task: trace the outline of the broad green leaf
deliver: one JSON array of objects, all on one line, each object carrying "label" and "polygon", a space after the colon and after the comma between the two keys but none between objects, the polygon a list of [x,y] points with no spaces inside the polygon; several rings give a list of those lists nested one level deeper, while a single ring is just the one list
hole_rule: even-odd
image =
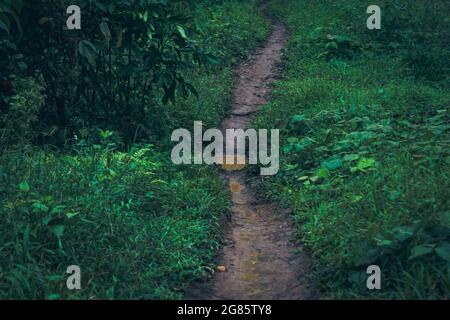
[{"label": "broad green leaf", "polygon": [[413,259],[423,256],[432,252],[433,252],[434,245],[420,245],[412,248],[410,257],[409,258],[409,259]]},{"label": "broad green leaf", "polygon": [[5,13],[10,17],[12,17],[15,22],[17,28],[19,32],[20,37],[22,37],[23,33],[22,25],[19,18],[18,13],[15,8],[7,3],[1,3],[2,5],[0,8],[1,8],[4,13]]},{"label": "broad green leaf", "polygon": [[343,163],[341,159],[330,159],[323,162],[322,167],[326,168],[332,171],[332,170],[336,170],[342,167],[343,165]]},{"label": "broad green leaf", "polygon": [[393,243],[393,241],[388,239],[384,239],[385,238],[381,239],[376,239],[377,241],[377,245],[380,246],[391,246]]},{"label": "broad green leaf", "polygon": [[79,51],[80,55],[87,59],[90,65],[95,65],[97,57],[97,50],[95,46],[89,41],[85,40],[83,40],[79,42]]},{"label": "broad green leaf", "polygon": [[435,251],[438,256],[447,261],[450,261],[450,243],[448,242],[441,242],[435,249]]},{"label": "broad green leaf", "polygon": [[376,161],[375,159],[371,158],[361,158],[356,166],[351,168],[351,172],[355,172],[360,171],[364,172],[368,169],[372,168],[375,165]]},{"label": "broad green leaf", "polygon": [[326,47],[329,48],[336,49],[340,48],[338,46],[338,43],[334,41],[330,41],[332,42],[327,43]]},{"label": "broad green leaf", "polygon": [[63,236],[65,228],[63,225],[57,225],[50,227],[51,232],[57,237],[59,238]]},{"label": "broad green leaf", "polygon": [[297,137],[289,137],[287,140],[289,143],[294,144],[298,142],[299,141]]},{"label": "broad green leaf", "polygon": [[414,235],[414,228],[410,227],[396,227],[390,232],[393,234],[394,238],[400,241],[404,241],[410,238]]},{"label": "broad green leaf", "polygon": [[25,182],[21,182],[19,185],[20,191],[25,192],[25,193],[29,192],[30,188],[28,183],[24,181]]},{"label": "broad green leaf", "polygon": [[107,43],[108,44],[110,43],[111,39],[112,38],[110,29],[107,23],[106,22],[102,22],[100,25],[100,29],[103,36],[104,36],[105,40]]},{"label": "broad green leaf", "polygon": [[57,300],[61,298],[59,294],[50,294],[47,296],[47,300]]},{"label": "broad green leaf", "polygon": [[288,154],[291,152],[292,152],[293,148],[293,145],[292,144],[288,144],[284,146],[283,149],[283,153]]},{"label": "broad green leaf", "polygon": [[51,215],[55,214],[59,214],[64,212],[65,206],[56,206],[52,208],[50,212]]},{"label": "broad green leaf", "polygon": [[185,31],[183,27],[181,26],[177,26],[177,30],[182,37],[182,38],[187,39],[187,36]]},{"label": "broad green leaf", "polygon": [[294,115],[293,117],[292,115],[291,122],[293,124],[304,121],[307,119],[302,115]]},{"label": "broad green leaf", "polygon": [[329,169],[325,168],[322,168],[318,170],[316,174],[318,177],[324,179],[328,177],[330,172]]},{"label": "broad green leaf", "polygon": [[349,155],[345,155],[343,159],[345,161],[351,162],[352,161],[357,160],[361,157],[360,156],[359,154],[347,154]]},{"label": "broad green leaf", "polygon": [[35,201],[33,204],[33,209],[35,209],[35,211],[46,212],[50,211],[49,210],[48,206],[47,206],[41,202],[39,201]]},{"label": "broad green leaf", "polygon": [[361,159],[360,159],[357,165],[357,168],[362,171],[363,171],[366,169],[373,167],[375,164],[375,159],[371,158],[363,158]]},{"label": "broad green leaf", "polygon": [[80,214],[81,213],[73,211],[71,212],[67,212],[66,214],[67,218],[71,219],[72,218]]},{"label": "broad green leaf", "polygon": [[212,65],[216,65],[218,62],[217,58],[211,54],[206,54],[205,56],[208,63],[208,64]]}]

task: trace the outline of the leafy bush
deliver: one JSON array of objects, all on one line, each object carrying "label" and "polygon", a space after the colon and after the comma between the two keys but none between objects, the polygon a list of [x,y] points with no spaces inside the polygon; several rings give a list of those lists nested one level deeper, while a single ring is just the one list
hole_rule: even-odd
[{"label": "leafy bush", "polygon": [[13,30],[22,35],[22,25],[20,21],[19,15],[23,7],[23,0],[0,0],[0,39],[6,38],[11,35],[11,31]]},{"label": "leafy bush", "polygon": [[309,31],[302,35],[296,34],[297,42],[307,42],[302,44],[303,48],[313,48],[316,52],[317,58],[335,59],[353,59],[362,54],[369,59],[375,55],[385,55],[388,51],[391,55],[390,59],[400,57],[408,68],[405,68],[405,75],[412,75],[417,78],[424,78],[432,81],[447,79],[450,69],[450,46],[447,40],[450,34],[450,21],[445,13],[449,10],[448,3],[437,0],[431,1],[378,1],[382,14],[382,28],[378,30],[368,30],[365,25],[367,3],[350,4],[346,2],[336,4],[329,4],[328,10],[331,15],[339,19],[341,23],[334,21],[326,25],[311,27]]},{"label": "leafy bush", "polygon": [[[274,1],[273,6],[278,15],[287,22],[292,33],[287,53],[284,77],[276,83],[272,101],[266,106],[256,122],[259,127],[268,128],[275,126],[281,129],[282,160],[280,173],[276,177],[265,179],[264,191],[293,209],[300,237],[310,248],[315,259],[315,272],[325,294],[332,297],[357,298],[365,297],[384,298],[436,298],[445,299],[449,297],[450,221],[448,216],[449,164],[448,150],[450,97],[445,79],[431,83],[418,78],[406,77],[411,71],[405,58],[409,52],[392,51],[390,47],[379,47],[375,52],[376,43],[367,44],[363,5],[355,7],[351,0],[328,6],[325,2],[311,4],[306,1]],[[374,292],[366,289],[366,267],[372,264],[380,265],[382,272],[382,290]],[[357,22],[362,31],[347,38],[346,27],[355,30]],[[329,50],[318,60],[324,49]],[[405,21],[413,23],[408,15]],[[327,46],[330,41],[337,44]]]},{"label": "leafy bush", "polygon": [[30,77],[25,79],[17,78],[10,82],[5,82],[5,85],[9,83],[16,92],[12,97],[8,99],[9,103],[3,110],[0,110],[0,146],[16,146],[21,143],[29,143],[33,137],[33,125],[37,122],[40,109],[44,102],[44,89],[42,85],[42,80],[38,81]]},{"label": "leafy bush", "polygon": [[[172,127],[172,119],[167,116],[171,111],[165,105],[172,101],[171,108],[177,110],[177,103],[187,105],[182,99],[190,97],[189,104],[195,104],[194,98],[201,94],[207,97],[210,89],[191,75],[198,72],[205,79],[210,74],[222,72],[224,78],[229,72],[229,67],[239,59],[243,58],[267,34],[268,24],[261,16],[254,14],[256,2],[216,1],[204,1],[197,4],[184,1],[132,1],[108,3],[98,0],[94,1],[86,0],[78,3],[82,11],[82,30],[63,30],[66,20],[67,1],[42,1],[26,2],[15,15],[23,21],[23,40],[12,37],[2,41],[0,49],[0,81],[9,81],[13,77],[24,78],[35,73],[42,74],[46,97],[45,108],[40,109],[38,131],[45,133],[46,139],[55,145],[64,146],[73,133],[84,128],[100,127],[118,132],[128,147],[134,142],[148,142],[157,143]],[[9,103],[6,93],[0,88],[0,107]],[[216,63],[218,68],[210,70]]]}]

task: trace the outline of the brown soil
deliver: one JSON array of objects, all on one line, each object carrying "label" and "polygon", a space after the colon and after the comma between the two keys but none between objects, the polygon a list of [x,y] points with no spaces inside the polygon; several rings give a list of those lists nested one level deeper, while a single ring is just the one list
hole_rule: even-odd
[{"label": "brown soil", "polygon": [[[210,289],[200,289],[201,293],[194,294],[196,298],[209,299],[253,300],[273,300],[277,299],[292,300],[317,298],[317,292],[310,284],[307,278],[309,271],[309,258],[300,245],[292,242],[294,229],[291,215],[277,204],[264,202],[256,196],[251,185],[247,180],[245,171],[236,171],[235,166],[224,167],[232,195],[232,213],[226,236],[225,245],[218,258],[219,269],[215,272]],[[277,22],[273,22],[273,31],[265,46],[261,49],[247,62],[242,64],[236,71],[238,80],[234,93],[234,99],[229,117],[224,120],[222,129],[249,129],[253,116],[267,100],[271,90],[271,84],[274,80],[277,72],[276,66],[281,59],[287,36],[284,26]]]}]

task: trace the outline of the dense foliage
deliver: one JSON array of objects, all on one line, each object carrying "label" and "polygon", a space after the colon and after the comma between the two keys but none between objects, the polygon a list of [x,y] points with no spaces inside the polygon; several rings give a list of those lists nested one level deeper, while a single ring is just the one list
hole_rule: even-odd
[{"label": "dense foliage", "polygon": [[[450,287],[449,144],[449,114],[450,22],[448,18],[450,3],[443,1],[379,1],[382,12],[382,29],[371,31],[366,28],[366,3],[351,1],[302,1],[276,0],[272,7],[287,24],[291,32],[283,79],[276,83],[273,100],[267,105],[257,121],[259,127],[270,128],[275,123],[282,131],[282,173],[265,182],[266,193],[281,200],[293,209],[301,238],[313,252],[316,276],[327,296],[350,298],[368,296],[383,298],[449,298]],[[373,264],[380,265],[382,272],[382,290],[373,292],[366,289],[366,267]]]},{"label": "dense foliage", "polygon": [[[182,1],[77,1],[82,9],[82,30],[64,31],[67,1],[38,1],[0,0],[1,57],[0,64],[0,299],[140,299],[181,298],[191,282],[202,278],[220,244],[222,219],[228,210],[228,195],[215,169],[202,167],[178,168],[171,163],[168,145],[172,128],[191,127],[193,120],[202,120],[206,125],[217,126],[226,109],[233,80],[231,67],[267,36],[268,24],[256,11],[255,2],[219,1],[188,2]],[[75,293],[66,289],[66,267],[76,264],[82,269],[82,290]]]},{"label": "dense foliage", "polygon": [[[45,86],[45,105],[34,105],[35,110],[28,110],[40,119],[34,129],[38,134],[35,139],[60,146],[81,129],[87,130],[97,127],[118,131],[125,144],[152,140],[159,141],[161,125],[153,116],[158,113],[164,119],[165,105],[170,102],[174,103],[177,95],[185,98],[191,95],[197,96],[199,89],[204,94],[202,85],[197,82],[197,89],[186,77],[218,63],[222,66],[229,65],[235,58],[244,56],[253,41],[242,41],[251,35],[256,41],[264,32],[264,28],[257,28],[258,24],[250,24],[247,19],[251,13],[238,10],[248,4],[233,5],[232,1],[217,10],[206,1],[195,4],[189,1],[117,1],[111,2],[86,0],[78,1],[82,14],[81,30],[67,30],[66,25],[68,1],[42,1],[2,0],[1,8],[12,16],[2,15],[10,37],[0,36],[1,80],[2,86],[0,102],[7,109],[11,95],[17,92],[15,80],[30,76],[37,85]],[[12,17],[18,22],[11,26]]]},{"label": "dense foliage", "polygon": [[[220,245],[222,219],[228,211],[229,197],[214,167],[174,167],[170,161],[170,135],[173,129],[192,126],[193,120],[202,120],[207,127],[217,127],[229,106],[233,76],[232,67],[265,39],[270,25],[255,8],[259,1],[217,0],[187,1],[165,0],[0,0],[0,299],[135,299],[182,298],[192,281],[202,279]],[[254,123],[261,128],[281,128],[281,171],[276,177],[264,179],[263,191],[293,209],[299,239],[306,243],[314,258],[314,276],[326,297],[423,298],[450,298],[449,130],[450,10],[449,1],[379,0],[382,11],[382,30],[366,29],[366,3],[348,0],[272,0],[271,10],[289,27],[290,35],[282,78],[276,82],[273,97]],[[82,268],[82,290],[75,293],[66,290],[66,267],[75,264]],[[382,271],[382,291],[368,291],[365,285],[367,265],[378,264]],[[78,4],[82,11],[82,30],[66,30],[67,5]]]}]

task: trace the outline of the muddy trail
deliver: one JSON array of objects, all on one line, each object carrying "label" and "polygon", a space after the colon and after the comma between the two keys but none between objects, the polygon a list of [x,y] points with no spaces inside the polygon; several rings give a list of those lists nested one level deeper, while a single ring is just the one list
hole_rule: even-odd
[{"label": "muddy trail", "polygon": [[[254,300],[270,300],[275,299],[292,300],[317,298],[317,293],[308,282],[309,257],[298,244],[291,242],[294,231],[292,219],[288,211],[279,207],[278,203],[269,203],[255,194],[255,186],[249,183],[245,169],[231,165],[225,165],[225,177],[228,181],[232,196],[231,217],[227,227],[225,243],[217,261],[219,266],[208,289],[203,289],[195,294],[196,298],[207,299]],[[267,101],[271,90],[271,85],[277,74],[277,65],[282,57],[282,50],[287,40],[287,34],[284,25],[271,19],[273,25],[272,32],[264,47],[258,50],[251,59],[241,65],[236,71],[237,82],[234,92],[234,97],[229,116],[223,121],[222,129],[248,129],[254,116]]]}]

